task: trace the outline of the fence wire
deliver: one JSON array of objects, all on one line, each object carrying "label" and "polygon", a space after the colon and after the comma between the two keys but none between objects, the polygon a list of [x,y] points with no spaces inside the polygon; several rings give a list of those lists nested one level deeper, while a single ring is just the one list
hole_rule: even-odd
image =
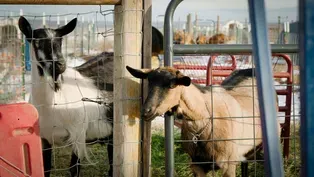
[{"label": "fence wire", "polygon": [[[56,28],[65,24],[74,18],[78,17],[78,23],[74,31],[63,37],[62,48],[63,55],[66,60],[68,67],[76,67],[81,74],[92,79],[94,83],[100,90],[95,98],[88,98],[92,101],[98,101],[108,103],[113,101],[113,56],[114,40],[119,40],[122,44],[122,38],[114,39],[113,10],[72,13],[54,15],[23,12],[34,29],[43,27]],[[31,51],[28,55],[27,50],[33,51],[33,46],[28,46],[17,25],[17,21],[20,16],[6,13],[0,17],[1,21],[0,80],[0,103],[10,103],[31,100],[30,95],[32,87],[40,82],[32,80],[31,73],[36,63],[36,59]],[[288,137],[281,137],[281,139],[290,141],[289,150],[289,157],[285,162],[285,170],[286,176],[298,176],[300,170],[299,137],[298,133],[299,129],[300,106],[299,101],[299,70],[297,54],[291,55],[292,63],[292,83],[288,84],[286,78],[275,78],[274,83],[276,90],[286,90],[288,86],[292,86],[291,99],[291,111],[279,111],[277,118],[283,126],[287,123],[285,118],[290,116],[290,133]],[[194,56],[176,56],[174,60],[175,67],[181,66],[180,70],[186,75],[190,76],[196,84],[206,85],[206,69],[208,65],[208,61],[215,58],[213,65],[215,71],[229,72],[233,69],[244,69],[254,66],[253,60],[250,55],[238,55],[234,56],[220,55]],[[89,145],[97,142],[112,143],[107,140],[101,140],[97,139],[87,143],[91,157],[91,162],[84,159],[79,163],[83,166],[81,172],[82,176],[102,176],[108,172],[109,164],[106,147],[99,144]],[[152,176],[164,175],[164,154],[163,117],[159,117],[153,121],[152,152]],[[71,145],[83,143],[76,141],[65,145],[52,144],[52,161],[53,167],[51,171],[51,176],[65,176],[69,174],[71,154]],[[190,162],[191,160],[182,148],[182,143],[191,142],[187,140],[182,140],[180,136],[181,129],[177,127],[175,137],[175,152],[176,172],[178,176],[191,176]],[[264,176],[264,172],[262,154],[257,153],[252,160],[248,160],[249,166],[249,176]],[[273,72],[282,73],[287,71],[287,63],[280,57],[273,57]],[[251,43],[249,33],[244,30],[233,31],[237,36],[233,43]],[[261,139],[253,137],[243,137],[240,139],[236,138],[224,139],[211,139],[212,142],[254,140],[254,143]],[[141,51],[131,51],[118,56],[125,62],[124,58],[141,58]],[[124,91],[121,101],[136,105],[140,97],[129,98]],[[53,106],[60,105],[68,106],[82,102],[79,98],[74,100],[62,102],[53,102]],[[221,76],[207,78],[216,85],[211,87],[220,87],[220,83],[226,78]],[[142,142],[134,141],[123,147],[124,151],[133,154],[137,154],[134,149],[128,148]],[[278,95],[279,106],[287,107],[287,95]],[[138,12],[142,15],[142,9],[126,9],[118,13],[133,12]],[[242,116],[240,117],[232,117],[232,119],[258,119],[258,116]],[[289,43],[297,41],[298,37],[290,33]],[[139,35],[143,33],[131,31],[121,31],[120,34],[126,33]],[[213,161],[194,163],[207,164],[213,164],[219,162],[213,158]],[[122,135],[137,134],[140,132],[129,132],[121,131]],[[141,164],[140,160],[125,165],[135,166]],[[199,31],[206,35],[213,35],[214,31]],[[216,116],[212,121],[231,117]],[[49,105],[36,104],[35,107],[39,109]],[[73,83],[78,90],[82,89],[77,81]],[[128,123],[124,121],[116,123],[123,127]],[[219,172],[211,172],[211,176],[219,176]],[[142,39],[131,42],[135,44],[142,43]],[[53,114],[53,119],[59,119],[58,114]],[[237,176],[241,173],[240,167],[237,167]],[[87,108],[84,104],[81,109],[85,112]],[[122,89],[127,90],[127,86],[125,82]],[[142,27],[143,22],[138,22],[138,26]],[[84,121],[88,121],[88,117],[84,115]],[[96,18],[88,19],[91,14]],[[232,161],[220,161],[224,164]],[[137,124],[142,123],[138,120],[134,120]],[[257,100],[252,99],[252,105]],[[100,100],[101,95],[106,95]],[[235,66],[232,60],[235,59]]]},{"label": "fence wire", "polygon": [[[282,152],[284,157],[284,164],[285,176],[299,176],[301,167],[300,156],[299,120],[300,116],[299,69],[298,54],[285,54],[289,57],[288,61],[281,55],[275,54],[272,58],[272,66],[274,74],[274,85],[277,92],[278,109],[278,113],[276,118],[280,124],[281,130],[282,131],[280,135]],[[205,86],[211,85],[211,91],[222,86],[220,85],[231,72],[237,69],[247,69],[255,66],[251,54],[245,54],[231,55],[225,54],[217,54],[213,55],[196,55],[174,56],[173,61],[173,66],[192,79],[192,82]],[[181,138],[183,120],[177,119],[175,125],[177,125],[175,131],[175,173],[179,176],[192,176],[191,164],[209,165],[213,167],[219,163],[226,163],[230,164],[234,162],[238,163],[239,161],[235,161],[231,159],[222,161],[214,158],[210,161],[203,160],[199,159],[192,162],[190,158],[183,149],[183,144],[191,143],[191,149],[195,141],[191,138],[188,140]],[[203,120],[203,123],[195,123],[196,130],[200,131],[206,128],[206,122],[212,122],[211,134],[214,135],[216,130],[218,134],[221,127],[218,122],[222,120],[231,119],[235,121],[247,121],[252,120],[255,126],[260,117],[251,115],[234,117],[217,115],[209,120]],[[254,155],[251,159],[247,159],[248,167],[248,176],[264,176],[264,167],[263,150],[258,151],[258,147],[253,149]],[[205,140],[198,137],[199,145],[205,148],[206,143],[212,143],[214,147],[208,149],[214,149],[219,143],[228,142],[242,142],[254,140],[255,146],[258,141],[260,142],[261,138],[249,135],[244,135],[243,137],[217,138],[213,137]],[[154,139],[164,140],[162,130],[163,124],[162,115],[153,121],[153,132],[154,132],[152,146],[156,148],[152,155],[153,158],[161,158],[156,146],[160,146],[164,145]],[[236,87],[238,88],[243,87],[243,91],[248,92],[252,92],[254,99],[248,98],[247,103],[253,105],[258,103],[256,89],[256,84],[247,84]],[[219,99],[214,91],[210,93],[211,100],[207,100],[209,103],[211,112],[216,112],[218,108],[214,105],[221,104],[216,100]],[[282,44],[293,43],[297,43],[298,36],[293,33],[286,33]],[[152,161],[153,169],[152,175],[158,175],[162,169],[162,164]],[[176,39],[185,39],[177,35],[181,32],[174,31],[174,41],[178,44],[188,44],[184,42],[176,42]],[[211,171],[208,176],[221,176],[221,171]],[[241,176],[242,170],[239,164],[236,171],[237,176]],[[163,66],[163,56],[160,54],[160,65]],[[253,115],[259,109],[253,107]],[[227,112],[232,112],[236,110],[224,110]],[[255,127],[251,132],[256,132]],[[248,32],[248,40],[251,36]],[[275,36],[273,33],[270,38]],[[273,38],[272,41],[278,41]]]},{"label": "fence wire", "polygon": [[[54,126],[54,130],[51,136],[52,161],[51,176],[68,176],[70,172],[70,164],[73,146],[81,146],[82,143],[86,144],[88,153],[90,157],[90,162],[85,158],[75,164],[82,165],[81,176],[101,176],[106,175],[112,162],[109,162],[106,147],[108,144],[112,144],[112,135],[105,137],[98,137],[88,140],[88,136],[95,137],[95,134],[100,134],[106,131],[112,131],[112,126],[104,126],[104,121],[112,124],[112,107],[113,95],[112,91],[113,77],[113,49],[114,45],[113,38],[113,9],[109,10],[102,10],[101,8],[97,11],[71,13],[54,15],[44,14],[37,14],[24,12],[24,16],[31,25],[33,29],[44,28],[50,28],[55,29],[65,25],[75,18],[78,20],[75,30],[62,38],[62,53],[68,68],[76,68],[79,72],[69,73],[64,77],[73,78],[71,83],[64,83],[69,87],[73,87],[73,94],[81,92],[78,98],[71,98],[66,95],[70,92],[63,92],[61,95],[53,94],[53,90],[39,92],[44,95],[32,95],[32,90],[52,83],[48,76],[37,81],[38,77],[33,77],[39,73],[33,72],[37,68],[38,62],[34,50],[36,50],[25,38],[18,26],[18,21],[20,17],[17,12],[8,14],[7,13],[0,17],[1,26],[0,31],[0,56],[0,104],[23,102],[32,102],[38,111],[40,116],[40,122],[51,121],[50,124],[40,123],[40,129],[42,136]],[[103,113],[102,109],[110,109],[107,113],[107,121],[103,119],[105,115],[98,115],[99,117],[91,119],[88,110],[92,103],[90,102],[99,102],[95,104],[98,109],[99,113]],[[66,140],[70,137],[64,137],[64,143],[60,144],[55,144],[64,130],[77,133],[77,140]],[[99,89],[97,93],[94,93],[95,97],[89,97],[85,87],[88,84],[93,84]],[[53,43],[57,38],[47,38],[52,41],[51,55],[55,55],[54,50],[58,50]],[[41,43],[45,38],[39,39],[30,39],[34,44],[37,40],[46,48],[49,43]],[[92,79],[87,83],[82,83],[80,75]],[[66,114],[74,114],[79,121],[75,121],[75,116],[69,115],[72,119],[65,120]],[[78,140],[80,136],[87,136],[88,142]],[[51,100],[47,102],[43,101],[40,97]],[[98,103],[106,104],[100,108]],[[88,97],[83,102],[80,98]],[[93,134],[90,133],[91,129],[95,129]],[[44,62],[53,62],[51,59]],[[50,149],[43,148],[44,152]],[[74,107],[78,112],[73,111]],[[80,130],[73,130],[74,127]],[[98,113],[93,113],[95,117]],[[65,121],[70,121],[69,125]],[[50,53],[44,53],[46,56]],[[60,115],[61,108],[63,110]]]}]

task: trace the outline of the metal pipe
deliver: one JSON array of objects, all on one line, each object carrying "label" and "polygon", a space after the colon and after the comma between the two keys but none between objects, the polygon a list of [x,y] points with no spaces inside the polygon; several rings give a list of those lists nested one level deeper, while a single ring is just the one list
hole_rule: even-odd
[{"label": "metal pipe", "polygon": [[314,176],[314,170],[313,166],[314,162],[314,153],[313,155],[314,139],[313,137],[314,133],[314,111],[313,106],[314,94],[314,89],[313,85],[314,81],[314,59],[313,61],[314,55],[313,47],[314,37],[313,29],[314,25],[313,17],[314,15],[313,11],[314,5],[313,0],[299,0],[299,37],[300,57],[300,91],[301,111],[301,115],[300,119],[301,123],[300,131],[301,137],[301,159],[302,165],[301,172],[300,176],[307,177]]},{"label": "metal pipe", "polygon": [[[191,54],[205,54],[218,53],[235,54],[252,53],[252,45],[244,44],[218,44],[220,45],[214,44],[206,44],[202,45],[174,45],[173,47],[173,51],[175,55],[179,55],[186,54],[184,55]],[[286,45],[278,44],[271,44],[271,49],[272,53],[298,53],[299,49],[297,44],[284,44]]]},{"label": "metal pipe", "polygon": [[166,11],[164,22],[164,66],[172,66],[173,47],[173,15],[176,8],[183,0],[172,0],[169,4]]},{"label": "metal pipe", "polygon": [[[183,0],[172,0],[169,4],[167,8],[164,20],[164,66],[172,66],[173,64],[172,60],[173,52],[173,18],[174,12],[176,8]],[[173,177],[174,175],[174,116],[170,114],[165,114],[165,135],[166,139],[165,144],[165,158],[166,172],[165,176],[168,177]]]},{"label": "metal pipe", "polygon": [[273,85],[273,72],[271,68],[271,55],[268,37],[268,32],[266,20],[264,0],[248,0],[250,20],[252,24],[253,50],[254,59],[256,67],[257,88],[258,92],[260,113],[261,117],[263,144],[265,163],[266,176],[275,177],[283,177],[284,175],[282,157],[280,151],[280,143],[278,133],[278,129],[275,118],[277,117],[276,111],[275,96],[275,89]]}]

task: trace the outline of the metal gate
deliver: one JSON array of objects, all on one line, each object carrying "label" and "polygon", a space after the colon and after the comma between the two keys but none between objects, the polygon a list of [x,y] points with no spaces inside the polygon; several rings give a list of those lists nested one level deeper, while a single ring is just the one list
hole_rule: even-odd
[{"label": "metal gate", "polygon": [[[253,45],[219,45],[219,46],[210,44],[208,45],[173,45],[173,15],[177,6],[184,0],[172,0],[169,4],[167,8],[164,23],[164,33],[165,37],[164,44],[164,66],[173,66],[173,55],[202,54],[222,53],[227,54],[252,53],[254,57],[254,61],[256,69],[257,85],[259,97],[259,104],[261,117],[263,140],[264,155],[266,163],[265,164],[265,168],[267,176],[283,176],[283,164],[279,146],[280,144],[278,136],[273,136],[277,130],[275,119],[266,119],[266,117],[276,117],[275,102],[275,94],[265,94],[268,93],[274,93],[275,91],[272,81],[273,81],[273,73],[271,69],[271,53],[275,53],[283,55],[279,53],[298,53],[298,46],[294,44],[282,45],[275,44],[271,45],[264,45],[269,43],[267,36],[265,8],[264,1],[260,1],[248,0],[250,20],[254,28],[252,28],[252,39]],[[166,138],[165,147],[166,157],[165,161],[166,167],[166,176],[174,176],[174,128],[174,115],[165,114],[165,134]],[[199,80],[196,80],[197,83],[203,83]]]}]

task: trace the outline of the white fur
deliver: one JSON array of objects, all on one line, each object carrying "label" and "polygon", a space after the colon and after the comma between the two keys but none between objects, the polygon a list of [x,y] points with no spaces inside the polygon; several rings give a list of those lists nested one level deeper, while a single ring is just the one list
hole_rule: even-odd
[{"label": "white fur", "polygon": [[67,68],[65,72],[62,74],[64,80],[59,91],[55,93],[52,88],[53,82],[52,78],[48,76],[42,77],[38,75],[37,67],[33,67],[32,78],[33,85],[32,90],[32,102],[37,108],[39,113],[40,131],[40,136],[48,140],[49,143],[53,145],[72,145],[72,148],[80,159],[86,158],[89,162],[90,160],[87,151],[85,140],[90,140],[98,138],[103,138],[109,136],[112,132],[112,127],[105,116],[106,108],[96,103],[90,102],[84,102],[80,100],[84,97],[94,99],[100,96],[100,91],[96,88],[91,80],[83,76],[78,72],[71,68]]},{"label": "white fur", "polygon": [[39,50],[38,49],[37,55],[38,53],[38,57],[42,59],[46,59],[46,57],[43,51]]}]

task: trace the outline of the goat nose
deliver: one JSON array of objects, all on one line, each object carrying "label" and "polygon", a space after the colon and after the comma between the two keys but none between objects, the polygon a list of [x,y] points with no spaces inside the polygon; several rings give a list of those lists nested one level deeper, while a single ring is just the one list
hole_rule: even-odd
[{"label": "goat nose", "polygon": [[150,108],[145,108],[143,111],[143,115],[146,116],[150,113],[152,109]]},{"label": "goat nose", "polygon": [[151,108],[147,108],[143,111],[146,113],[147,113],[151,112]]}]

